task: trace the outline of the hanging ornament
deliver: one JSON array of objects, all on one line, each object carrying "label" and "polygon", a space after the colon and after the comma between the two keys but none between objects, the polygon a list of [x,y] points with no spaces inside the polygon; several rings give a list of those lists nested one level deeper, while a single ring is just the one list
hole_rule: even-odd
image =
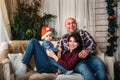
[{"label": "hanging ornament", "polygon": [[109,19],[115,19],[115,16],[109,16]]},{"label": "hanging ornament", "polygon": [[115,35],[113,34],[109,34],[110,39],[111,38],[115,37]]},{"label": "hanging ornament", "polygon": [[119,28],[117,26],[115,14],[114,7],[115,7],[114,3],[115,4],[114,0],[106,0],[107,5],[106,8],[108,16],[108,37],[109,37],[107,41],[108,41],[109,45],[105,48],[107,48],[105,53],[109,56],[113,56],[113,54],[116,50],[117,44],[117,39],[118,37],[114,34],[116,33],[116,29]]}]

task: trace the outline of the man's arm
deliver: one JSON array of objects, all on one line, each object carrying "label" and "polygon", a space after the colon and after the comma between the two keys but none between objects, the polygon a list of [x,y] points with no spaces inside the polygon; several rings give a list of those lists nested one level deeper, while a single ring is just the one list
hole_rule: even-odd
[{"label": "man's arm", "polygon": [[94,40],[90,34],[86,31],[81,30],[80,33],[81,36],[83,41],[83,45],[85,50],[89,50],[88,51],[89,54],[93,53],[94,54],[95,53],[96,45],[95,41]]},{"label": "man's arm", "polygon": [[57,42],[56,48],[57,46],[57,48],[60,47],[62,48],[63,44],[63,41],[61,37]]},{"label": "man's arm", "polygon": [[63,52],[61,53],[63,53],[67,50],[69,49],[68,42],[68,40],[69,34],[66,34],[62,36],[58,41],[56,47],[58,47],[56,48],[61,47]]}]

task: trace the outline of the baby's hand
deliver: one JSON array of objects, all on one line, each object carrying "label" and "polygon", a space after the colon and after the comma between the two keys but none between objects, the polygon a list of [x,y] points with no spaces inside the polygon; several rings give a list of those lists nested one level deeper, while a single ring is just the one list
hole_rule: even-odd
[{"label": "baby's hand", "polygon": [[62,52],[62,48],[60,47],[58,47],[58,51],[61,52]]}]

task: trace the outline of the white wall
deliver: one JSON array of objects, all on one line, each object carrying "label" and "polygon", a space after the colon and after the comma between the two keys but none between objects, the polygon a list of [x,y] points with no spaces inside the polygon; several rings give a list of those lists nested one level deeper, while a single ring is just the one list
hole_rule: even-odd
[{"label": "white wall", "polygon": [[103,52],[107,51],[106,50],[106,47],[108,43],[107,42],[107,34],[108,22],[107,18],[108,18],[106,7],[107,5],[105,1],[106,0],[96,0],[95,6],[96,4],[95,9],[95,15],[96,13],[95,20],[96,18],[95,25],[96,25],[95,28],[95,38],[98,45]]},{"label": "white wall", "polygon": [[120,0],[119,1],[117,4],[118,4],[117,11],[117,19],[118,27],[117,34],[119,38],[118,39],[118,43],[117,41],[118,46],[116,56],[115,56],[117,61],[120,61]]}]

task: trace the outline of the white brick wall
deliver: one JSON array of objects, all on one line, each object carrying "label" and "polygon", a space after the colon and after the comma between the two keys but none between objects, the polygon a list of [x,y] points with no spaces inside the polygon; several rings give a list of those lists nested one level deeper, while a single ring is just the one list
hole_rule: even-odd
[{"label": "white brick wall", "polygon": [[107,5],[105,1],[106,0],[96,0],[95,5],[95,37],[97,44],[104,53],[106,50],[106,45],[108,45],[107,38],[107,33],[108,25],[107,27],[108,23],[107,19],[108,17],[106,7]]}]

